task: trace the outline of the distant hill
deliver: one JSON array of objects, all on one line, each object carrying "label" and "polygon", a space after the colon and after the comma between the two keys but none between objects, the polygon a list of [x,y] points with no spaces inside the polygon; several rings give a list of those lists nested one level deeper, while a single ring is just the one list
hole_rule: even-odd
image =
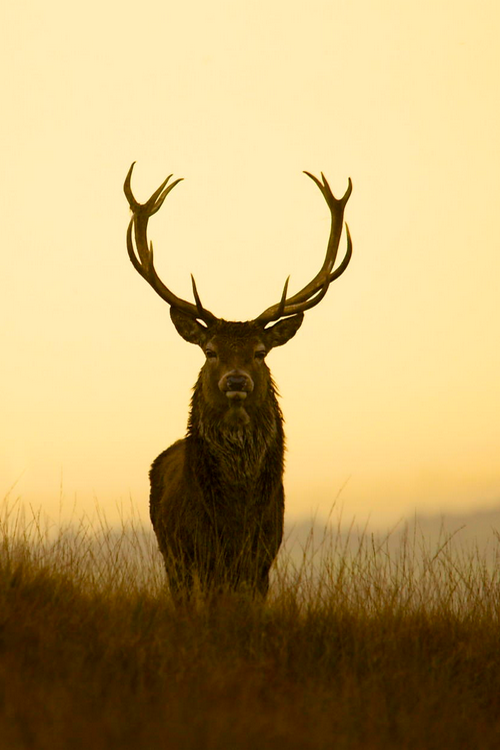
[{"label": "distant hill", "polygon": [[320,548],[323,543],[332,544],[339,549],[347,549],[352,552],[359,548],[361,538],[372,541],[377,546],[386,545],[389,550],[397,550],[405,536],[410,542],[415,541],[417,548],[423,545],[428,549],[436,548],[446,541],[456,549],[478,550],[480,553],[500,550],[500,505],[493,508],[481,510],[471,513],[452,513],[429,515],[417,515],[410,519],[404,520],[386,531],[355,523],[349,529],[349,525],[333,521],[328,524],[320,521],[304,520],[287,524],[285,530],[285,548],[295,561],[299,560],[305,550],[311,551]]}]

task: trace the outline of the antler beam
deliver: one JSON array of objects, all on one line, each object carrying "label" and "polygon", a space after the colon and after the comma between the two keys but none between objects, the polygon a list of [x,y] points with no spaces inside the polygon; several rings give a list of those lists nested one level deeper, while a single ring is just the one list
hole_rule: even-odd
[{"label": "antler beam", "polygon": [[[177,179],[168,186],[171,174],[153,194],[146,203],[142,204],[135,199],[131,187],[131,178],[135,162],[133,162],[127,175],[124,185],[124,189],[132,214],[127,233],[127,248],[130,259],[136,270],[167,303],[194,318],[202,320],[208,325],[217,321],[217,317],[203,307],[196,288],[194,277],[191,276],[194,297],[196,305],[176,296],[160,279],[154,266],[153,249],[152,242],[148,247],[147,228],[149,218],[159,210],[168,194],[183,178]],[[135,242],[137,253],[134,248],[133,235],[135,235]]]},{"label": "antler beam", "polygon": [[347,243],[347,248],[345,257],[337,269],[333,270],[337,255],[343,224],[343,215],[346,204],[352,192],[352,183],[349,178],[347,190],[341,199],[335,198],[325,176],[321,172],[322,182],[306,170],[305,174],[312,179],[321,191],[330,209],[331,215],[331,229],[325,259],[322,267],[316,276],[301,290],[287,300],[286,295],[288,283],[287,279],[281,301],[267,309],[257,317],[256,321],[266,324],[284,317],[303,312],[317,305],[323,298],[328,290],[330,283],[341,275],[346,269],[352,256],[352,242],[348,227],[346,223]]}]

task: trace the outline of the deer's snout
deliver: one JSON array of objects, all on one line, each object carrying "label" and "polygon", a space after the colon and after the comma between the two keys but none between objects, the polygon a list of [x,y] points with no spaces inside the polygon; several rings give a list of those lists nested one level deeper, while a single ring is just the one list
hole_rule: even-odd
[{"label": "deer's snout", "polygon": [[254,382],[248,373],[238,370],[233,370],[223,375],[218,384],[219,388],[229,399],[242,400],[246,398],[248,393],[252,392],[254,388]]}]

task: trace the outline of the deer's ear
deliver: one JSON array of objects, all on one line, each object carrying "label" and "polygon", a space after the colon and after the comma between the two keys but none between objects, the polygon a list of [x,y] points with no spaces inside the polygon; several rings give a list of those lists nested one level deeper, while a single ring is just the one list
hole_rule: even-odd
[{"label": "deer's ear", "polygon": [[170,308],[170,316],[178,333],[187,341],[198,345],[202,347],[205,345],[207,334],[207,329],[194,318],[172,306]]},{"label": "deer's ear", "polygon": [[300,327],[303,321],[304,315],[302,312],[279,321],[271,327],[264,330],[264,336],[266,345],[268,349],[285,344],[290,339],[293,337]]}]

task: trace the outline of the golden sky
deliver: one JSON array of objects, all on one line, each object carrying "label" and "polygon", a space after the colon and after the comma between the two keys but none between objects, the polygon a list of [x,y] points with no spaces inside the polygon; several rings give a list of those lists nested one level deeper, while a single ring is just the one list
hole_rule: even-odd
[{"label": "golden sky", "polygon": [[324,172],[339,197],[352,177],[354,189],[345,213],[355,243],[352,263],[288,345],[271,353],[268,361],[281,392],[288,442],[286,482],[288,518],[327,514],[338,493],[346,516],[386,524],[411,513],[480,508],[500,502],[500,349],[499,344],[500,236],[500,9],[495,0],[320,0],[194,1],[88,2],[77,5],[57,0],[5,0],[0,11],[2,83],[1,155],[2,265],[2,367],[0,493],[17,482],[13,495],[56,514],[62,489],[64,507],[101,505],[112,520],[118,503],[132,503],[147,518],[148,468],[155,456],[185,432],[189,397],[204,355],[179,337],[169,320],[168,307],[133,270],[124,248],[128,211],[121,185],[132,160],[137,160],[133,185],[137,197],[144,201],[169,173],[184,178],[149,225],[159,272],[178,295],[191,298],[189,275],[193,271],[205,306],[226,319],[250,319],[278,300],[286,275],[291,274],[290,293],[302,288],[322,264],[329,230],[329,213],[320,193],[301,171]]}]

